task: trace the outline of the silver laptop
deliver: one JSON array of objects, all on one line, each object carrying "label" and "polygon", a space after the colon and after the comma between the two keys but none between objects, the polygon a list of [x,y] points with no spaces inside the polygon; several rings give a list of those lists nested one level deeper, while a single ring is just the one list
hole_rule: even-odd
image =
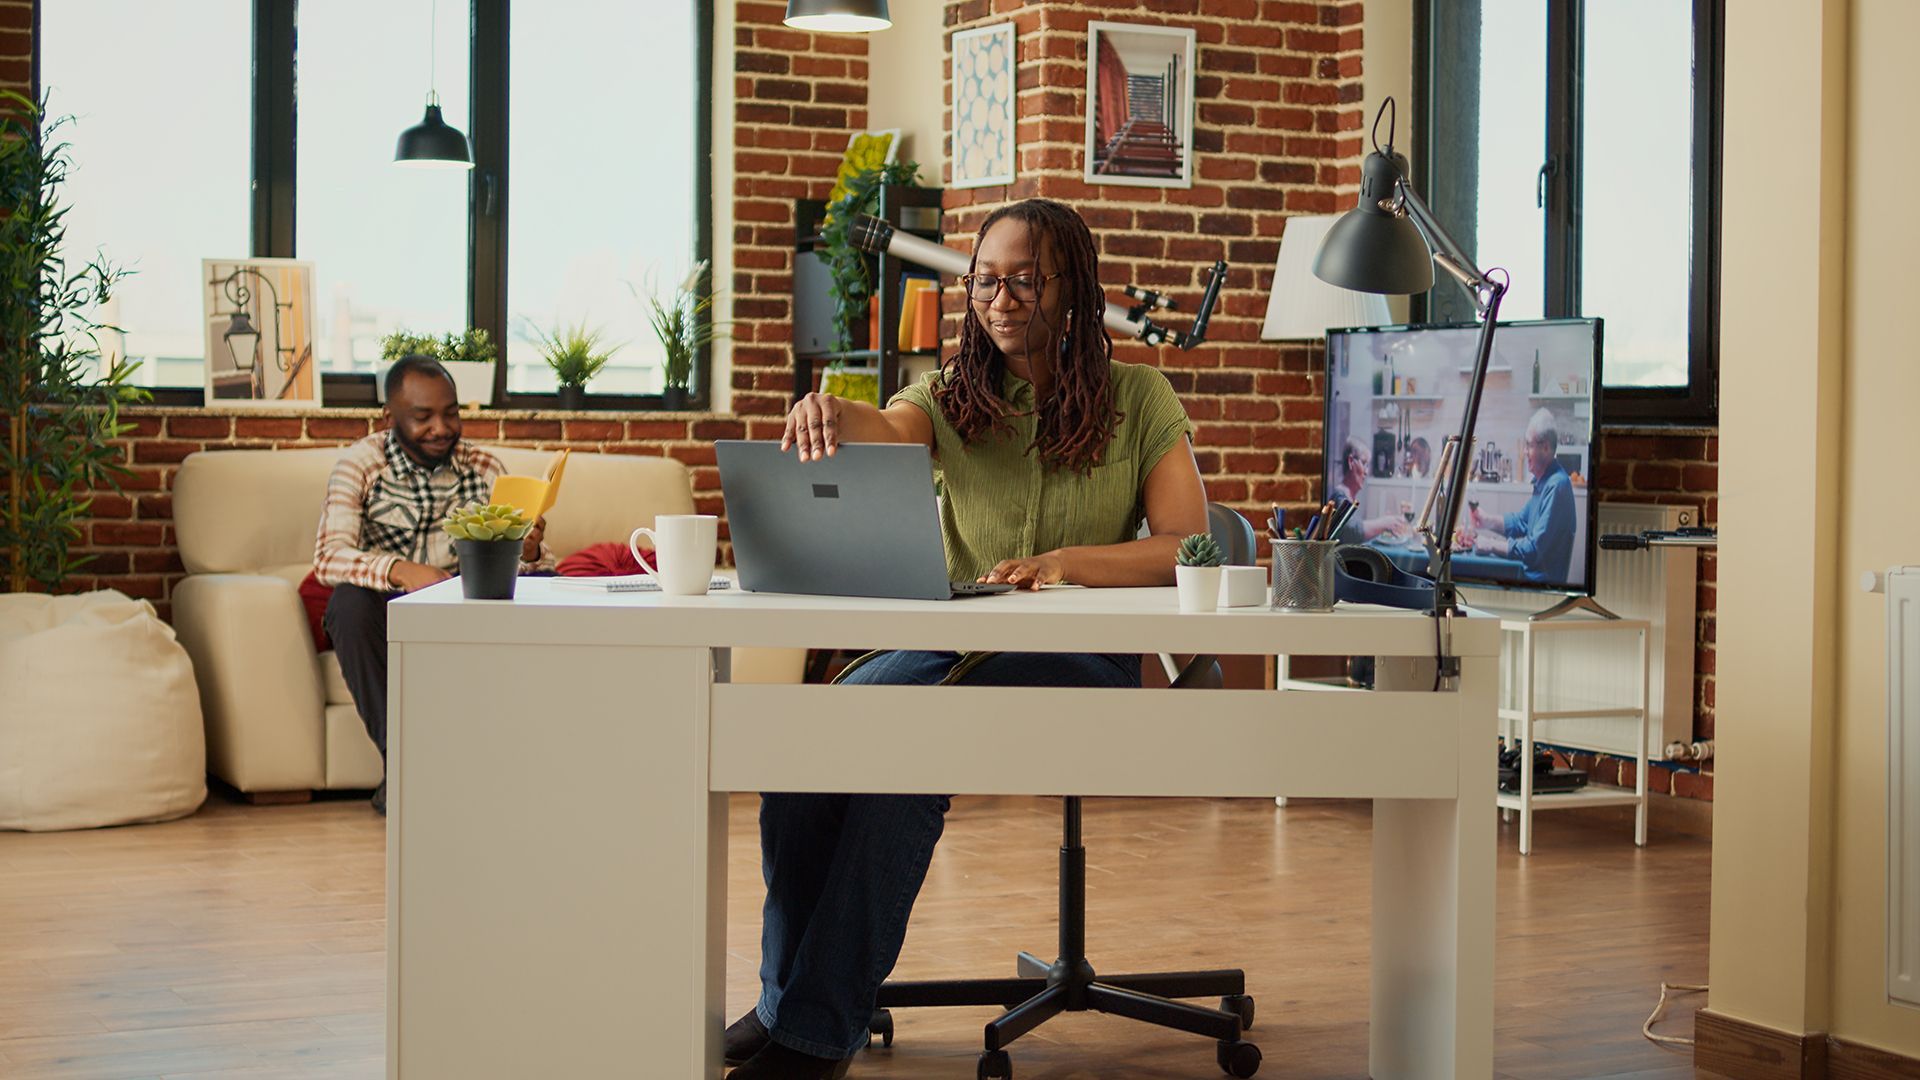
[{"label": "silver laptop", "polygon": [[915,444],[841,444],[833,457],[802,463],[794,451],[781,452],[778,442],[724,440],[715,444],[734,556],[742,587],[751,591],[937,600],[1010,591],[1011,585],[949,582],[928,449]]}]

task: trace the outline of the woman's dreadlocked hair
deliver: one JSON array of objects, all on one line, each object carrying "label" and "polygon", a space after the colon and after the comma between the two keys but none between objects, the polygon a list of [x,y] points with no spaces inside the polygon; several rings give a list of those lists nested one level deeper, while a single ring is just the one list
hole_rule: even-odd
[{"label": "woman's dreadlocked hair", "polygon": [[[976,237],[974,252],[995,223],[1009,218],[1025,222],[1033,239],[1036,267],[1040,252],[1050,247],[1058,262],[1058,276],[1041,287],[1064,290],[1058,348],[1052,355],[1054,386],[1049,400],[1039,403],[1035,439],[1030,446],[1050,468],[1086,473],[1099,461],[1121,419],[1114,406],[1110,367],[1113,346],[1103,324],[1106,300],[1098,278],[1098,257],[1092,235],[1077,212],[1053,200],[1031,199],[1001,207],[986,218]],[[944,360],[935,399],[961,439],[968,445],[984,435],[1009,431],[1010,404],[998,394],[1006,361],[987,333],[970,298],[957,353]],[[1051,336],[1055,328],[1038,319],[1041,301],[1037,299],[1029,334],[1037,329]]]}]

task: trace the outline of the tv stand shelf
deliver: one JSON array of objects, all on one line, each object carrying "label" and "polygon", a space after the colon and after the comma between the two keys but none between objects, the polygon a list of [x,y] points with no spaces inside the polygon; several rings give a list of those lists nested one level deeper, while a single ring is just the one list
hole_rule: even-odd
[{"label": "tv stand shelf", "polygon": [[[1503,818],[1519,817],[1519,853],[1529,855],[1532,847],[1532,815],[1536,810],[1621,805],[1634,806],[1634,843],[1644,848],[1647,837],[1648,779],[1651,703],[1650,673],[1652,625],[1648,620],[1608,618],[1577,614],[1537,621],[1530,612],[1502,612],[1501,703],[1497,712],[1501,744],[1510,748],[1517,743],[1521,751],[1520,792],[1498,794],[1497,802]],[[1630,790],[1609,785],[1562,793],[1536,793],[1533,789],[1535,724],[1559,721],[1587,721],[1633,725],[1635,752],[1634,787]],[[1540,647],[1544,639],[1579,635],[1584,637],[1611,633],[1637,635],[1637,701],[1619,702],[1583,700],[1574,693],[1547,686],[1539,676]],[[1553,744],[1581,749],[1599,749],[1578,739],[1555,735]]]}]

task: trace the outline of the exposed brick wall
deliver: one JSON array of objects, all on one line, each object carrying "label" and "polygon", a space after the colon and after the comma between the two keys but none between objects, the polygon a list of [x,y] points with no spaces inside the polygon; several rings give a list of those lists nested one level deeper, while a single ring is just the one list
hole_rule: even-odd
[{"label": "exposed brick wall", "polygon": [[734,269],[731,336],[733,340],[732,408],[741,415],[784,416],[791,387],[791,305],[795,199],[825,199],[851,134],[867,124],[868,36],[803,33],[784,26],[785,0],[737,0],[734,64],[735,96]]},{"label": "exposed brick wall", "polygon": [[[1361,3],[1252,0],[1049,0],[1013,5],[993,0],[947,0],[948,32],[1012,20],[1018,39],[1017,105],[1018,169],[1012,185],[947,191],[949,243],[966,250],[985,215],[1009,201],[1038,196],[1066,201],[1082,213],[1100,245],[1103,279],[1115,299],[1121,284],[1134,283],[1166,291],[1190,310],[1204,289],[1207,268],[1218,258],[1231,266],[1204,347],[1187,352],[1116,342],[1116,359],[1155,364],[1164,370],[1196,423],[1196,455],[1211,500],[1235,507],[1260,522],[1273,504],[1302,508],[1320,497],[1322,394],[1318,347],[1259,342],[1279,241],[1289,214],[1334,212],[1357,194],[1361,118]],[[1193,186],[1185,189],[1091,184],[1083,180],[1088,22],[1097,20],[1191,28],[1197,38]],[[946,296],[945,310],[957,313],[963,304],[956,287]],[[1163,320],[1177,326],[1185,321],[1176,313]]]},{"label": "exposed brick wall", "polygon": [[32,37],[35,21],[35,0],[0,0],[0,89],[9,90],[32,96],[33,81],[32,60]]},{"label": "exposed brick wall", "polygon": [[[171,408],[128,409],[124,417],[134,426],[123,443],[132,474],[122,483],[123,493],[99,493],[76,550],[93,556],[93,561],[64,587],[73,592],[107,587],[153,602],[163,618],[170,616],[171,588],[184,575],[172,524],[172,482],[180,461],[202,450],[267,449],[344,445],[365,436],[379,425],[377,410],[334,410],[306,414]],[[464,439],[491,444],[672,457],[690,466],[697,510],[720,514],[721,504],[712,440],[726,438],[767,438],[778,434],[779,420],[689,413],[536,413],[517,411],[473,413],[464,420]]]}]

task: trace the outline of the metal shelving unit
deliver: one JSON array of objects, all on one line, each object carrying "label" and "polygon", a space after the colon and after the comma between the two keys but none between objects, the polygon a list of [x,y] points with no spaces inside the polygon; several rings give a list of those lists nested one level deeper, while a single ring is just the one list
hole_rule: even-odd
[{"label": "metal shelving unit", "polygon": [[[878,307],[879,342],[868,341],[867,319],[861,319],[851,329],[856,348],[842,351],[806,352],[797,347],[793,351],[793,387],[791,399],[796,401],[812,388],[816,366],[836,361],[870,369],[878,376],[878,397],[883,406],[900,387],[901,358],[937,356],[939,352],[904,352],[898,348],[897,330],[901,319],[901,285],[910,263],[885,253],[867,257],[873,282],[872,304]],[[943,242],[942,189],[888,185],[882,186],[875,215],[902,231],[936,243]],[[796,252],[811,250],[819,243],[818,229],[826,204],[817,200],[796,201]]]}]

